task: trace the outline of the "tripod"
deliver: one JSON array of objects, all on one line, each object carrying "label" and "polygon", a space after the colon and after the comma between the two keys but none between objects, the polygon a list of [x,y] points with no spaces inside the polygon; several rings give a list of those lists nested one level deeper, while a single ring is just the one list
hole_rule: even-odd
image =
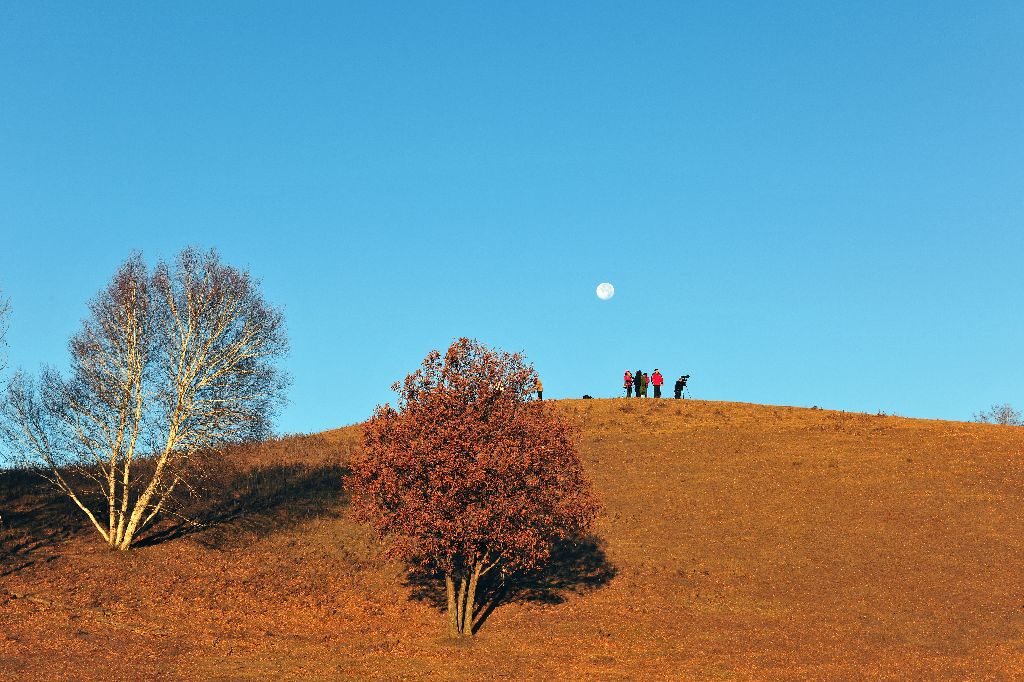
[{"label": "tripod", "polygon": [[687,390],[687,382],[690,376],[691,375],[683,375],[677,383],[679,388],[678,393],[679,393],[678,398],[685,399],[693,397],[686,394]]}]

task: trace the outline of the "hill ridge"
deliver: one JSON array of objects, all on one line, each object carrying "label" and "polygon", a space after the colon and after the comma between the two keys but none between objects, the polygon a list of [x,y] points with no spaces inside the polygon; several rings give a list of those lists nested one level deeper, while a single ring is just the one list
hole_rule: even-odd
[{"label": "hill ridge", "polygon": [[1024,554],[1023,428],[829,410],[715,401],[613,398],[555,401],[579,425],[581,457],[604,508],[589,543],[556,558],[557,570],[492,611],[473,644],[454,647],[443,639],[443,616],[394,563],[386,561],[370,532],[349,518],[341,483],[347,457],[360,446],[360,424],[234,450],[221,483],[231,493],[206,509],[206,526],[166,535],[126,556],[108,553],[60,501],[27,481],[5,486],[0,500],[7,522],[0,529],[0,599],[8,622],[0,637],[0,679],[105,679],[157,672],[170,679],[332,678],[485,679],[498,677],[596,679],[990,678],[1024,672],[1024,589],[1018,577]]}]

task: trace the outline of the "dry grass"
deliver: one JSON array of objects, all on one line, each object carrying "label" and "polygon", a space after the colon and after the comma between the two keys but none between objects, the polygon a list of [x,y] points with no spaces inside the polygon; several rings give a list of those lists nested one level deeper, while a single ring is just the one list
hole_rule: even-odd
[{"label": "dry grass", "polygon": [[0,507],[7,523],[0,531],[0,677],[7,679],[328,679],[936,679],[1011,679],[1024,676],[1024,516],[1023,428],[727,403],[617,399],[562,402],[564,408],[582,427],[582,456],[606,509],[596,528],[601,541],[581,562],[565,561],[540,598],[522,597],[497,606],[473,642],[453,644],[443,639],[443,617],[405,581],[402,568],[382,561],[372,538],[348,518],[338,479],[358,438],[357,426],[232,453],[219,496],[204,507],[206,528],[173,534],[125,555],[107,552],[57,499],[19,477],[1,479]]}]

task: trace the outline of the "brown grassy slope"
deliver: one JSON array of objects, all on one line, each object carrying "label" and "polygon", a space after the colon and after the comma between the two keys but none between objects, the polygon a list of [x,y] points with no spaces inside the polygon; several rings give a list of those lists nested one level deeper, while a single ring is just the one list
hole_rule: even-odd
[{"label": "brown grassy slope", "polygon": [[731,403],[621,400],[563,401],[563,408],[582,425],[582,457],[606,509],[596,528],[604,547],[563,557],[546,582],[495,609],[471,644],[452,645],[443,638],[443,616],[404,585],[401,567],[383,562],[366,530],[351,521],[335,485],[349,451],[359,445],[356,427],[269,445],[254,453],[232,453],[240,467],[222,480],[231,492],[205,513],[209,527],[182,535],[165,528],[164,540],[122,556],[106,552],[81,525],[63,523],[52,537],[30,520],[61,511],[50,498],[0,481],[6,526],[0,533],[0,677],[7,679],[151,679],[340,678],[795,679],[892,678],[1000,679],[1024,676],[1024,472],[1024,429]]}]

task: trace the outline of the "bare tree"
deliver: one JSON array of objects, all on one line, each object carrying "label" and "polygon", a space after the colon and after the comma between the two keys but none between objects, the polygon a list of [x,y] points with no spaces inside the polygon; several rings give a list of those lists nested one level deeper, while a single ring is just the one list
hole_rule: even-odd
[{"label": "bare tree", "polygon": [[[7,318],[10,311],[9,301],[5,298],[0,290],[0,372],[4,371],[7,365],[6,346]],[[4,461],[0,458],[0,466],[4,466]],[[2,517],[0,517],[0,524],[3,523]],[[6,473],[0,470],[0,475]]]},{"label": "bare tree", "polygon": [[81,329],[70,341],[71,365],[69,377],[47,368],[38,381],[20,372],[8,383],[0,424],[9,447],[24,462],[35,465],[48,480],[72,499],[110,546],[122,550],[129,549],[141,533],[168,505],[176,489],[189,488],[201,455],[227,444],[263,438],[269,433],[271,418],[283,401],[287,378],[274,364],[288,350],[282,313],[265,302],[250,274],[222,263],[214,250],[204,254],[186,248],[171,265],[161,261],[151,273],[139,254],[124,262],[108,286],[91,303]]},{"label": "bare tree", "polygon": [[974,421],[984,423],[988,423],[1019,426],[1024,425],[1024,418],[1021,413],[1008,404],[994,404],[987,410],[978,412],[974,416]]},{"label": "bare tree", "polygon": [[7,324],[7,318],[10,312],[10,306],[9,302],[3,295],[2,291],[0,291],[0,371],[6,369],[7,362],[6,349],[7,344],[6,340]]}]

